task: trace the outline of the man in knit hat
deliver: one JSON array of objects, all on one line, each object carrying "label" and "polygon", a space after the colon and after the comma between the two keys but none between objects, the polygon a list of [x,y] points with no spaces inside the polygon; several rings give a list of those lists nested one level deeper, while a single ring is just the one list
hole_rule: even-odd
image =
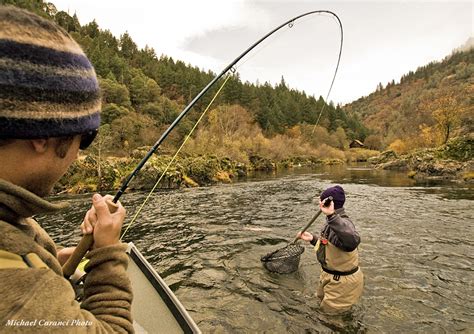
[{"label": "man in knit hat", "polygon": [[12,7],[0,6],[0,269],[0,332],[88,332],[93,333],[132,332],[131,307],[131,285],[126,273],[127,260],[126,245],[120,243],[118,238],[125,215],[125,209],[119,204],[117,212],[111,213],[106,203],[111,197],[95,194],[86,221],[93,224],[94,245],[87,255],[89,262],[85,269],[88,274],[84,284],[84,295],[82,305],[75,301],[75,294],[71,285],[63,276],[61,265],[70,253],[64,251],[59,254],[53,241],[31,216],[63,209],[63,204],[52,204],[44,199],[77,156],[79,150],[84,149],[92,142],[99,126],[101,105],[99,87],[95,72],[90,62],[76,42],[62,29],[55,24],[28,12]]},{"label": "man in knit hat", "polygon": [[[319,206],[321,210],[326,216],[326,221],[319,236],[315,236],[308,232],[298,233],[298,237],[314,245],[318,260],[322,268],[319,285],[316,295],[321,301],[320,307],[322,311],[329,313],[340,313],[349,310],[359,299],[362,293],[363,287],[363,274],[361,270],[358,266],[358,252],[357,248],[360,242],[360,237],[356,230],[354,225],[344,210],[345,196],[344,189],[340,186],[336,185],[327,189],[320,195],[319,202]],[[325,202],[329,197],[333,197],[331,203]]]}]

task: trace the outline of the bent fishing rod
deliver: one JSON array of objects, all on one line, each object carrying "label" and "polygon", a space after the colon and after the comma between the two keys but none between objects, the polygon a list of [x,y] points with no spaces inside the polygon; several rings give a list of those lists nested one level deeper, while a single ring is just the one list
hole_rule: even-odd
[{"label": "bent fishing rod", "polygon": [[[337,21],[339,25],[341,34],[340,39],[340,45],[337,63],[328,94],[328,97],[335,80],[339,66],[342,53],[343,39],[343,30],[342,23],[338,16],[333,12],[328,10],[315,10],[299,15],[283,23],[272,30],[258,40],[244,51],[229,64],[204,87],[177,117],[169,127],[165,130],[161,136],[125,180],[111,202],[107,202],[111,212],[115,212],[117,208],[116,204],[128,187],[130,183],[160,146],[170,133],[177,125],[181,120],[201,98],[208,92],[211,87],[229,71],[235,72],[234,66],[251,51],[261,43],[276,32],[288,25],[291,29],[295,21],[307,16],[315,14],[328,14],[333,16]],[[85,234],[82,238],[75,250],[63,267],[63,273],[66,278],[72,275],[85,254],[91,247],[93,243],[93,234]]]}]

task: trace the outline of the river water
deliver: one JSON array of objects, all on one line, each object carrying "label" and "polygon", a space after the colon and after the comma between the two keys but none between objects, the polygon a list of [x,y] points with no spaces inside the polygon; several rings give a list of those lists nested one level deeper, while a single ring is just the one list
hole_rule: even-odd
[{"label": "river water", "polygon": [[[428,183],[418,184],[401,173],[357,167],[339,166],[308,171],[297,169],[279,175],[265,175],[228,185],[166,191],[154,194],[124,239],[133,242],[166,281],[204,333],[437,333],[474,332],[474,188],[454,184]],[[320,268],[311,247],[307,245],[297,272],[285,275],[269,273],[261,265],[260,256],[286,245],[317,211],[312,199],[329,185],[340,184],[346,191],[346,209],[361,235],[360,264],[365,276],[364,294],[358,305],[348,314],[341,316],[327,316],[318,311],[318,302],[314,295],[318,281]],[[89,196],[66,197],[76,209],[51,217],[39,217],[39,221],[58,243],[73,245],[79,240],[78,226],[89,204]],[[146,195],[142,193],[129,193],[121,198],[131,217]],[[321,216],[310,230],[316,234],[322,223]]]}]

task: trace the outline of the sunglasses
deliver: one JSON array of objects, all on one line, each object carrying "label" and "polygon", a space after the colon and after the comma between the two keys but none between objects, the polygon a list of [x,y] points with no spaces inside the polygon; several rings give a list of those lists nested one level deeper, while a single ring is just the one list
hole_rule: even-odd
[{"label": "sunglasses", "polygon": [[81,149],[79,150],[84,150],[88,148],[92,143],[96,137],[98,133],[98,129],[94,129],[96,130],[93,130],[81,135],[81,139],[79,148]]}]

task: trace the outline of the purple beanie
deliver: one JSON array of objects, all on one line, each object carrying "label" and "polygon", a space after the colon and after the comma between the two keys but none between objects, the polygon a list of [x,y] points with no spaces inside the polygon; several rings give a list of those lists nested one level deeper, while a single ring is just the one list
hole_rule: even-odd
[{"label": "purple beanie", "polygon": [[336,185],[336,186],[328,188],[324,191],[321,193],[320,198],[322,200],[331,196],[333,197],[334,204],[334,208],[337,209],[342,208],[345,202],[345,195],[344,191],[342,187],[338,185]]}]

